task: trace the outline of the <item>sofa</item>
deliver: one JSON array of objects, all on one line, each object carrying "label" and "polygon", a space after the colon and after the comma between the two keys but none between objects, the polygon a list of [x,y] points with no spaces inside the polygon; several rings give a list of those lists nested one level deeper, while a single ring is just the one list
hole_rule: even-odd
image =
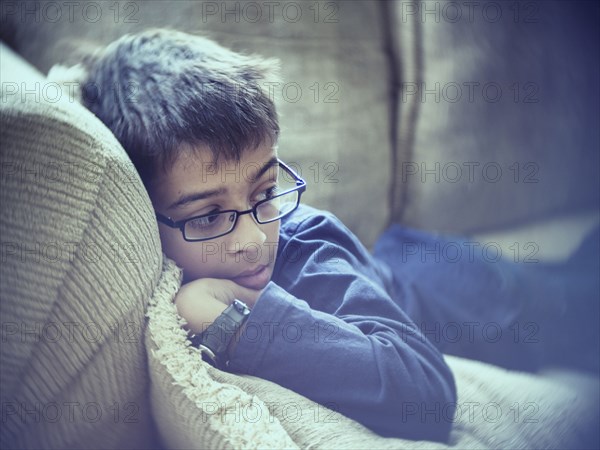
[{"label": "sofa", "polygon": [[598,448],[599,390],[597,372],[550,366],[533,375],[447,355],[458,389],[457,416],[446,417],[443,406],[432,414],[454,423],[449,443],[383,438],[334,411],[265,380],[223,372],[206,365],[189,345],[172,301],[182,283],[180,269],[161,253],[157,227],[147,194],[128,157],[109,131],[77,101],[77,71],[64,69],[77,63],[85,54],[125,33],[161,25],[207,35],[234,49],[280,58],[282,83],[272,87],[281,120],[280,156],[308,180],[305,203],[333,211],[370,248],[387,225],[395,223],[439,233],[464,235],[522,264],[566,259],[599,220],[599,77],[598,45],[593,35],[599,8],[590,2],[497,2],[341,1],[302,2],[170,1],[152,2],[3,2],[1,13],[1,216],[2,264],[0,268],[2,448]]}]

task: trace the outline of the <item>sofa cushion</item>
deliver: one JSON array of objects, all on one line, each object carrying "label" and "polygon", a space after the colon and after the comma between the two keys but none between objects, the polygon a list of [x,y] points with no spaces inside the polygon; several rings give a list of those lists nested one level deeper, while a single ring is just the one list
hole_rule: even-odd
[{"label": "sofa cushion", "polygon": [[[2,319],[2,344],[0,356],[0,378],[3,419],[0,435],[3,448],[146,448],[157,445],[148,399],[149,381],[143,335],[146,305],[161,274],[162,264],[158,232],[148,197],[127,156],[109,131],[84,108],[61,99],[51,103],[43,94],[45,88],[55,88],[30,69],[27,75],[10,79],[10,73],[2,71],[2,84],[15,83],[18,89],[3,89],[0,106],[1,176],[0,180],[2,259],[0,270],[0,311]],[[0,49],[3,66],[16,67],[24,63],[3,45]]]},{"label": "sofa cushion", "polygon": [[508,371],[491,365],[449,356],[445,357],[456,378],[458,397],[456,416],[447,416],[451,405],[440,404],[430,411],[418,404],[406,403],[405,414],[433,414],[454,424],[448,444],[380,437],[356,422],[274,383],[251,376],[230,374],[211,367],[202,360],[198,350],[190,346],[172,301],[177,291],[180,275],[175,265],[165,258],[164,276],[148,309],[149,322],[146,337],[152,381],[152,406],[165,446],[178,449],[201,448],[404,448],[408,449],[491,448],[592,448],[597,445],[598,385],[594,376],[556,370],[537,375]]},{"label": "sofa cushion", "polygon": [[[67,7],[62,8],[62,20],[38,21],[33,13],[21,17],[18,5],[8,11],[4,21],[15,24],[14,45],[17,51],[45,73],[56,63],[74,64],[81,58],[81,51],[107,44],[123,34],[151,27],[171,27],[184,31],[206,35],[236,50],[280,58],[282,67],[282,84],[270,86],[280,114],[281,136],[279,144],[280,157],[296,169],[309,183],[303,200],[307,203],[334,212],[370,247],[388,222],[389,214],[391,139],[389,66],[384,45],[383,19],[379,2],[367,1],[285,2],[171,1],[107,4],[100,2],[78,2],[72,18],[67,19]],[[56,2],[38,1],[38,16],[54,14]]]},{"label": "sofa cushion", "polygon": [[591,2],[533,1],[524,3],[394,2],[397,51],[402,55],[399,106],[399,146],[403,154],[411,154],[396,169],[396,192],[407,196],[407,202],[397,205],[393,218],[413,227],[455,233],[491,230],[583,209],[597,209],[600,198],[598,187],[598,169],[600,162],[598,124],[600,120],[598,42],[596,28],[598,4]]}]

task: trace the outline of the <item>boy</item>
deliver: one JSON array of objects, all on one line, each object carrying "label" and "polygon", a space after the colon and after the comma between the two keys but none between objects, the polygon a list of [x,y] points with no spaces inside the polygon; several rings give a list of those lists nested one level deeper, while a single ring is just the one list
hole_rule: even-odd
[{"label": "boy", "polygon": [[[274,103],[260,87],[273,76],[274,62],[238,55],[206,39],[174,31],[154,30],[121,38],[89,63],[89,75],[83,90],[83,102],[113,131],[135,164],[155,208],[164,253],[182,267],[185,282],[174,301],[194,340],[209,361],[220,368],[271,380],[357,420],[381,435],[443,441],[448,438],[452,420],[439,420],[431,411],[443,409],[445,417],[452,418],[456,399],[455,381],[439,350],[520,366],[546,350],[517,348],[508,339],[488,348],[479,342],[438,343],[438,348],[416,327],[458,320],[504,317],[499,326],[506,330],[515,320],[530,320],[538,311],[508,294],[516,274],[502,265],[474,265],[467,289],[460,282],[456,293],[443,282],[465,267],[415,264],[416,260],[399,262],[399,243],[432,240],[426,235],[393,227],[381,237],[375,252],[379,260],[370,255],[353,234],[330,213],[299,204],[306,183],[285,165],[277,153],[278,123]],[[420,414],[406,414],[406,405],[417,405]],[[558,300],[543,309],[561,308]],[[482,309],[481,294],[490,296]]]}]

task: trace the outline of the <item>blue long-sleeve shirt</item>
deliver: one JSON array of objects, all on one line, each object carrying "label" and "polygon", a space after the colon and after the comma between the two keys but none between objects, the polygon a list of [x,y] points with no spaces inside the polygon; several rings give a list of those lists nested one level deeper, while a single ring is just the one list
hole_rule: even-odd
[{"label": "blue long-sleeve shirt", "polygon": [[270,380],[340,412],[382,435],[415,439],[446,440],[450,431],[456,398],[454,379],[440,352],[426,339],[399,305],[398,296],[406,295],[401,288],[395,287],[388,269],[373,258],[352,232],[330,213],[302,205],[294,212],[282,220],[277,258],[272,278],[253,308],[230,361],[230,370]]}]

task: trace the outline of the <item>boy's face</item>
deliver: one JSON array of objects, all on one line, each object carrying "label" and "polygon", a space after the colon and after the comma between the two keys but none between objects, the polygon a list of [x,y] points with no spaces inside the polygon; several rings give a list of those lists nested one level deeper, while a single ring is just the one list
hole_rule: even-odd
[{"label": "boy's face", "polygon": [[[264,198],[265,193],[273,184],[273,170],[268,170],[256,180],[255,175],[261,167],[273,162],[277,155],[273,147],[265,142],[255,150],[244,152],[239,162],[231,161],[220,161],[215,165],[210,149],[204,146],[190,151],[183,151],[170,170],[158,175],[148,191],[156,211],[176,221],[221,210],[233,210],[244,211],[253,207],[256,202]],[[229,234],[206,241],[190,242],[184,240],[181,230],[159,223],[159,230],[164,253],[184,269],[184,283],[200,278],[216,278],[229,279],[243,286],[258,290],[264,288],[272,276],[278,244],[280,221],[263,224],[258,224],[251,213],[238,217],[235,227]],[[246,272],[253,272],[247,276],[239,276]],[[258,275],[253,273],[263,268]]]}]

